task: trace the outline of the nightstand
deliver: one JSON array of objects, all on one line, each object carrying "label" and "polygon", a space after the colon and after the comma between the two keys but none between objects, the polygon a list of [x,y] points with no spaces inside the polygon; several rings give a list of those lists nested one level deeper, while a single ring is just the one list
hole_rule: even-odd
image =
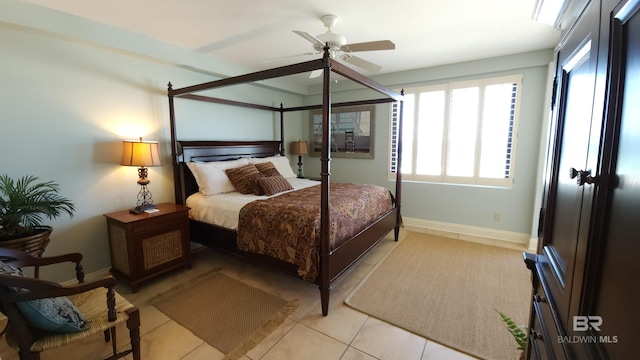
[{"label": "nightstand", "polygon": [[111,271],[116,277],[129,283],[135,293],[138,289],[137,284],[158,275],[182,266],[191,267],[188,207],[169,203],[157,204],[158,212],[133,214],[127,210],[106,214],[111,258]]}]

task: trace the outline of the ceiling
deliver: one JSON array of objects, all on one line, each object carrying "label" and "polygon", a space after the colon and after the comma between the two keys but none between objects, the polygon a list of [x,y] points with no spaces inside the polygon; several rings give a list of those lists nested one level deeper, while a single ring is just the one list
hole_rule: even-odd
[{"label": "ceiling", "polygon": [[[335,14],[339,19],[333,31],[345,36],[348,43],[354,43],[388,39],[395,43],[395,50],[358,52],[353,54],[365,60],[383,66],[379,73],[388,73],[552,48],[556,45],[560,37],[559,31],[546,24],[534,22],[531,18],[535,0],[383,0],[229,0],[24,0],[27,2],[68,13],[147,36],[177,46],[230,62],[246,73],[321,57],[318,55],[297,55],[313,52],[312,44],[292,31],[301,30],[316,36],[327,31],[320,19],[325,14]],[[375,73],[356,68],[368,77]]]}]

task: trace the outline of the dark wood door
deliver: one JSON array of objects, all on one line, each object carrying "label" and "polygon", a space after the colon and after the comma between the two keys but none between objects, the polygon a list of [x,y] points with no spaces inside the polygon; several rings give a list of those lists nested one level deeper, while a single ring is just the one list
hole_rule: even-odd
[{"label": "dark wood door", "polygon": [[600,341],[600,358],[619,359],[634,358],[638,356],[638,341],[640,337],[640,263],[637,258],[640,254],[640,25],[640,0],[622,2],[605,16],[612,14],[609,93],[603,156],[602,199],[603,209],[599,211],[593,227],[602,231],[593,241],[599,243],[593,256],[597,259],[597,285],[590,289],[591,281],[587,285],[587,298],[592,298],[591,303],[587,302],[585,312],[601,317],[602,323],[597,331],[593,331]]},{"label": "dark wood door", "polygon": [[541,222],[540,241],[535,272],[545,287],[544,298],[538,288],[534,304],[549,302],[553,320],[543,322],[545,327],[555,326],[555,331],[534,332],[545,345],[563,344],[560,348],[549,346],[555,358],[582,359],[637,359],[640,328],[640,193],[640,0],[591,0],[575,25],[563,38],[557,58],[556,103],[552,124]]},{"label": "dark wood door", "polygon": [[574,288],[580,289],[583,271],[594,185],[586,183],[579,185],[578,179],[586,180],[586,171],[596,172],[593,164],[597,164],[597,152],[601,122],[601,114],[594,114],[593,104],[596,91],[596,76],[598,53],[598,37],[599,13],[599,1],[592,1],[560,47],[557,58],[555,107],[553,113],[556,118],[555,125],[551,130],[550,145],[543,209],[545,213],[538,260],[551,297],[557,311],[558,325],[562,327],[561,332],[567,332],[571,323],[571,316],[577,314],[579,303],[575,303],[571,295]]}]

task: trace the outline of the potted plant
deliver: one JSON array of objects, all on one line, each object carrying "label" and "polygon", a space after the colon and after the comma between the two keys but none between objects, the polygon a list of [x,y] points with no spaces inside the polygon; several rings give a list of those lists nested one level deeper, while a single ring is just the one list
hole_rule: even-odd
[{"label": "potted plant", "polygon": [[53,219],[65,213],[72,217],[75,210],[74,204],[69,200],[59,195],[59,186],[52,181],[40,182],[38,177],[32,176],[24,176],[15,180],[5,174],[0,176],[0,246],[13,248],[32,253],[37,256],[41,255],[49,241],[49,237],[52,230],[50,226],[41,225],[44,218]]},{"label": "potted plant", "polygon": [[503,313],[495,309],[494,309],[500,316],[505,324],[507,330],[511,333],[515,340],[518,346],[517,349],[522,351],[520,358],[521,360],[525,358],[525,351],[528,343],[528,339],[527,334],[523,329],[525,327],[520,327],[516,325],[514,321]]}]

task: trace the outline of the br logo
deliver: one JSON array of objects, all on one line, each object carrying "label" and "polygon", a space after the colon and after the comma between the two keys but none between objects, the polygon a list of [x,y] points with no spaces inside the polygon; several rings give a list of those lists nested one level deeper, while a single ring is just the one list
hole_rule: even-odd
[{"label": "br logo", "polygon": [[603,321],[602,317],[598,316],[573,316],[573,331],[586,331],[590,329],[590,328],[596,331],[600,331],[600,326],[602,325]]}]

